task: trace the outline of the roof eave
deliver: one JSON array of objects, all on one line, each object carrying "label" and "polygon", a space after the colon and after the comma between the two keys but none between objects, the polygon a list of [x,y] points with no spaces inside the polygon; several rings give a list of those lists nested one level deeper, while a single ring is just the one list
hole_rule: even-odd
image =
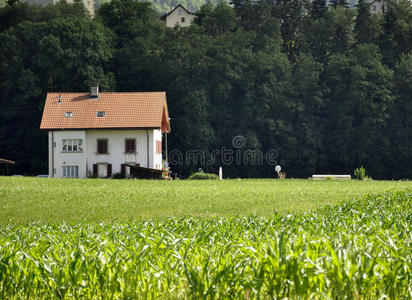
[{"label": "roof eave", "polygon": [[73,130],[150,130],[159,129],[162,127],[154,126],[152,127],[90,127],[84,128],[86,127],[66,128],[62,128],[50,127],[44,128],[46,127],[40,128],[41,130],[54,131]]}]

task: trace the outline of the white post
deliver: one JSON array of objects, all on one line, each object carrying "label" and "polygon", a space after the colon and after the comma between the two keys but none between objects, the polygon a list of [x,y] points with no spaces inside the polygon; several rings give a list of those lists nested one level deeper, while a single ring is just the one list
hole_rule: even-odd
[{"label": "white post", "polygon": [[219,180],[222,180],[223,178],[223,174],[222,167],[220,167],[219,170]]},{"label": "white post", "polygon": [[281,167],[282,166],[278,165],[275,167],[275,171],[277,172],[278,176],[279,180],[280,179],[280,175]]}]

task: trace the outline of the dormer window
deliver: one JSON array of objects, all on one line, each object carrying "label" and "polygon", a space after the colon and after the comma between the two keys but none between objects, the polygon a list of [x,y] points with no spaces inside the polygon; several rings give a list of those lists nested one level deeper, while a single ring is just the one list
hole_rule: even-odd
[{"label": "dormer window", "polygon": [[73,112],[65,112],[65,117],[68,118],[72,118],[73,116]]},{"label": "dormer window", "polygon": [[98,111],[96,115],[98,117],[105,117],[106,113],[105,111]]}]

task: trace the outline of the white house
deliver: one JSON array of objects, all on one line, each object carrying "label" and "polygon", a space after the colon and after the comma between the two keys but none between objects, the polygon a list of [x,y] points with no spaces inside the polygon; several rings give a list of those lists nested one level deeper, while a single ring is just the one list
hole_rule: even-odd
[{"label": "white house", "polygon": [[175,8],[168,13],[162,16],[162,20],[166,21],[166,26],[169,27],[173,27],[177,25],[181,27],[185,27],[190,26],[194,19],[195,19],[196,15],[188,10],[180,4],[178,4]]},{"label": "white house", "polygon": [[87,177],[91,176],[108,177],[114,173],[135,174],[135,177],[156,178],[161,177],[162,161],[162,134],[170,133],[170,126],[165,92],[132,92],[128,93],[106,92],[99,93],[98,87],[91,87],[91,93],[48,93],[45,104],[40,129],[48,130],[49,146],[49,176],[54,177]]},{"label": "white house", "polygon": [[387,7],[387,5],[386,0],[375,0],[369,1],[371,0],[365,2],[370,3],[370,12],[373,14],[380,14],[384,13]]}]

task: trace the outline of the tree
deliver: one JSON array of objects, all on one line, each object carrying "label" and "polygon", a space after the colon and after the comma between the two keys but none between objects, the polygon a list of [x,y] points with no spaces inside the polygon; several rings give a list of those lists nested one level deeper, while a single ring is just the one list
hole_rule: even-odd
[{"label": "tree", "polygon": [[387,11],[385,12],[382,26],[383,30],[379,38],[379,45],[384,58],[384,62],[390,66],[394,67],[402,54],[406,54],[412,51],[412,40],[409,38],[412,33],[412,9],[408,0],[401,0],[399,1],[393,1],[389,2]]},{"label": "tree", "polygon": [[377,21],[376,18],[371,15],[370,10],[370,4],[363,1],[365,0],[360,0],[357,5],[357,13],[355,21],[354,32],[357,43],[372,43],[379,34],[380,32],[380,25]]},{"label": "tree", "polygon": [[411,178],[411,165],[412,161],[411,152],[412,132],[411,128],[412,120],[412,103],[409,96],[412,94],[412,54],[402,55],[399,62],[396,66],[395,71],[395,97],[394,105],[390,111],[391,117],[391,121],[386,128],[391,137],[389,147],[388,165],[390,168],[384,171],[389,173],[388,175],[398,178]]},{"label": "tree", "polygon": [[349,7],[348,4],[347,0],[333,0],[331,4],[332,6],[336,8],[336,7],[340,6],[339,7],[347,8]]},{"label": "tree", "polygon": [[238,23],[234,10],[224,1],[220,1],[215,6],[210,2],[202,6],[198,12],[196,13],[197,17],[195,20],[195,23],[202,27],[206,32],[208,34],[215,37],[223,33],[228,31],[232,31],[236,30]]},{"label": "tree", "polygon": [[329,151],[329,157],[324,165],[335,166],[335,171],[348,172],[361,165],[365,166],[370,172],[372,176],[383,176],[382,171],[385,161],[376,161],[376,157],[382,156],[385,150],[378,147],[387,143],[388,137],[383,131],[389,120],[388,111],[393,104],[392,87],[393,73],[381,63],[382,58],[376,46],[368,44],[361,44],[347,54],[332,55],[325,75],[327,88],[330,92],[326,106],[328,119],[324,136],[324,145]]},{"label": "tree", "polygon": [[325,0],[313,0],[310,7],[310,15],[313,20],[316,20],[323,17],[328,10],[328,8]]},{"label": "tree", "polygon": [[305,177],[309,176],[317,172],[321,166],[321,155],[326,150],[322,144],[322,135],[324,131],[325,121],[325,117],[322,113],[324,108],[323,89],[320,80],[320,76],[323,71],[322,65],[314,60],[311,56],[301,54],[294,67],[292,78],[292,86],[290,98],[295,100],[291,109],[291,118],[293,126],[293,130],[291,134],[296,138],[295,149],[291,150],[291,156],[288,169],[292,171],[294,176]]},{"label": "tree", "polygon": [[328,57],[333,54],[340,53],[344,53],[350,49],[353,43],[352,31],[354,14],[353,11],[339,7],[326,11],[320,18],[313,18],[310,16],[305,16],[302,26],[303,36],[304,36],[301,43],[302,52],[307,53],[311,53],[316,60],[326,65],[328,61]]},{"label": "tree", "polygon": [[299,37],[298,33],[301,25],[303,14],[302,12],[304,7],[305,1],[301,0],[283,0],[279,1],[274,1],[272,4],[272,15],[278,19],[280,23],[280,27],[282,42],[283,51],[287,54],[290,60],[294,61],[299,54],[299,50],[298,46],[299,42]]},{"label": "tree", "polygon": [[130,41],[130,40],[140,36],[145,36],[151,33],[154,27],[159,27],[162,25],[158,14],[152,7],[151,2],[140,2],[132,0],[114,0],[103,4],[97,12],[97,17],[103,24],[105,26],[113,30],[117,38],[117,48],[121,48]]},{"label": "tree", "polygon": [[75,18],[58,18],[52,19],[47,22],[23,22],[0,33],[0,89],[1,93],[0,102],[0,117],[1,121],[0,134],[2,138],[0,142],[1,155],[9,158],[18,162],[15,171],[20,172],[34,173],[40,171],[44,174],[47,164],[47,139],[44,132],[39,130],[43,104],[47,91],[87,91],[90,81],[98,81],[103,90],[113,88],[113,77],[110,73],[106,73],[103,68],[112,55],[111,40],[111,35],[102,25],[89,19]]}]

